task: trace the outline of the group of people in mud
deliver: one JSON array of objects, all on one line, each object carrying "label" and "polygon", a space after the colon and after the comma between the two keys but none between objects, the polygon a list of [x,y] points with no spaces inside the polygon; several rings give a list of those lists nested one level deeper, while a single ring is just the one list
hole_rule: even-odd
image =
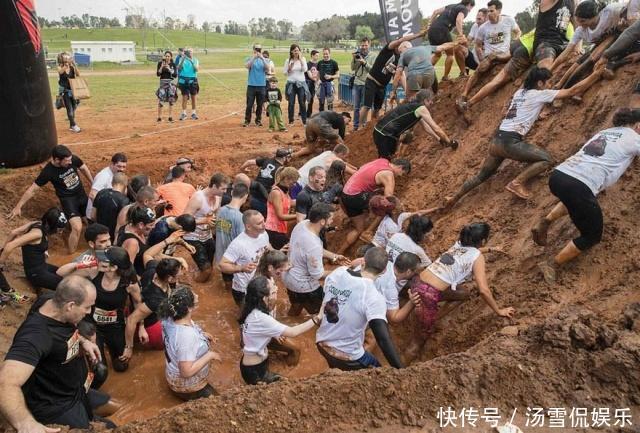
[{"label": "group of people in mud", "polygon": [[[21,249],[25,277],[41,293],[17,332],[0,371],[0,413],[20,432],[46,432],[45,423],[85,428],[118,407],[99,387],[107,380],[106,351],[113,371],[127,371],[135,349],[164,350],[166,382],[173,393],[186,401],[215,394],[207,379],[212,361],[222,359],[213,337],[192,320],[200,299],[186,279],[188,270],[195,265],[194,282],[208,284],[219,278],[236,305],[241,342],[238,352],[240,374],[247,384],[273,383],[281,377],[269,369],[269,352],[283,352],[288,365],[298,364],[301,351],[293,338],[314,329],[317,349],[331,369],[354,370],[381,366],[373,351],[377,345],[390,366],[400,369],[418,357],[442,312],[441,302],[454,306],[470,297],[465,282],[473,277],[481,297],[497,316],[511,318],[516,311],[495,301],[487,279],[486,255],[502,251],[487,244],[492,230],[486,222],[470,222],[460,229],[456,243],[432,261],[424,247],[435,224],[430,215],[449,211],[463,196],[493,175],[506,158],[531,164],[505,188],[519,198],[529,199],[528,181],[555,166],[551,153],[524,140],[547,103],[582,95],[597,80],[638,57],[640,41],[637,0],[601,8],[594,1],[541,0],[535,31],[521,37],[514,20],[501,14],[501,1],[491,0],[478,14],[469,39],[462,34],[462,22],[475,5],[473,0],[465,0],[435,11],[428,30],[387,43],[364,80],[364,103],[358,122],[376,121],[370,132],[379,157],[358,167],[349,162],[350,150],[344,140],[351,115],[326,110],[307,120],[306,146],[294,154],[289,148],[244,161],[233,178],[215,172],[204,187],[193,187],[195,162],[187,157],[179,158],[158,187],[148,175],[127,176],[127,155],[114,153],[109,164],[94,176],[88,166],[65,145],[56,145],[48,162],[8,216],[16,218],[38,189],[51,182],[61,204],[11,232],[0,252],[0,267],[17,248]],[[467,99],[478,79],[470,78],[457,105],[465,117],[473,112],[472,107],[509,80],[519,80],[528,67],[522,87],[512,97],[478,174],[464,183],[458,192],[430,209],[405,212],[397,193],[397,179],[410,174],[412,166],[400,145],[418,124],[444,147],[454,150],[464,146],[440,127],[431,114],[437,89],[433,64],[444,53],[447,80],[454,59],[463,73],[476,67],[478,78],[499,62],[507,65],[473,97]],[[616,110],[611,127],[595,134],[579,151],[552,170],[548,185],[559,203],[532,228],[534,243],[545,246],[550,225],[567,213],[581,234],[540,267],[546,282],[553,283],[557,268],[600,242],[604,220],[596,195],[618,181],[640,150],[640,82],[627,107]],[[50,239],[68,228],[68,254],[75,256],[82,230],[88,249],[60,267],[49,263],[47,251]],[[413,315],[411,340],[401,349],[394,343],[389,325],[402,322]],[[401,84],[408,99],[379,118],[385,87],[392,81],[392,100]],[[24,301],[0,271],[2,303]],[[559,69],[584,42],[594,46],[562,75]],[[426,34],[436,49],[432,55],[424,46],[411,47],[411,40]],[[336,213],[344,216],[351,228],[334,236]],[[287,321],[278,316],[277,304],[286,306]],[[287,325],[303,315],[307,317],[294,326]],[[454,42],[450,32],[455,27],[459,35]],[[92,185],[86,194],[82,177]],[[253,180],[246,172],[258,172]]]}]

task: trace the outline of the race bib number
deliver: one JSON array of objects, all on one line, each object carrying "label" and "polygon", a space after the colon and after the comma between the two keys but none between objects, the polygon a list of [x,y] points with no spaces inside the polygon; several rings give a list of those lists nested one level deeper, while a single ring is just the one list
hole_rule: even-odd
[{"label": "race bib number", "polygon": [[84,384],[84,388],[86,393],[88,393],[91,385],[93,381],[95,375],[94,374],[92,371],[88,371],[87,377]]},{"label": "race bib number", "polygon": [[117,323],[118,317],[117,310],[104,310],[96,307],[93,316],[94,320],[98,325],[105,324],[110,324]]},{"label": "race bib number", "polygon": [[65,360],[63,363],[64,365],[74,359],[80,352],[80,336],[77,329],[67,342],[67,352]]}]

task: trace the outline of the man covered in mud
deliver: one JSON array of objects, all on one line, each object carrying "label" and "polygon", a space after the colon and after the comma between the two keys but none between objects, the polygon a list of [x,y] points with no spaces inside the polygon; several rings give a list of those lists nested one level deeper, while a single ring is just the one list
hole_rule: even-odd
[{"label": "man covered in mud", "polygon": [[557,99],[566,99],[582,92],[600,77],[596,73],[570,89],[556,90],[545,89],[547,81],[552,77],[551,70],[535,66],[529,73],[525,81],[523,88],[516,91],[511,101],[507,112],[489,146],[489,154],[485,159],[478,174],[465,182],[456,195],[446,199],[445,208],[450,208],[463,196],[495,174],[505,159],[510,159],[531,164],[506,186],[506,189],[518,197],[527,200],[532,195],[525,185],[527,181],[549,169],[553,163],[553,158],[547,151],[537,146],[524,141],[525,136],[533,126],[545,105]]},{"label": "man covered in mud", "polygon": [[308,155],[316,152],[318,146],[322,141],[332,146],[344,142],[347,127],[351,121],[351,114],[347,112],[322,111],[315,114],[308,120],[305,128],[306,146],[293,154],[292,157],[299,157]]},{"label": "man covered in mud", "polygon": [[426,132],[440,142],[444,146],[457,149],[459,143],[455,140],[452,140],[432,118],[429,108],[432,104],[434,95],[432,91],[423,89],[418,92],[412,102],[402,104],[389,112],[378,121],[374,128],[373,137],[380,158],[390,159],[395,155],[399,145],[400,138],[406,131],[411,131],[416,124],[420,123]]},{"label": "man covered in mud", "polygon": [[[90,371],[100,360],[100,352],[96,345],[79,334],[78,325],[85,316],[90,313],[96,298],[96,289],[90,281],[78,276],[70,276],[60,282],[54,294],[43,295],[34,305],[17,332],[0,371],[0,414],[20,433],[52,433],[60,430],[47,428],[45,424],[55,424],[88,430],[91,421],[99,421],[93,414],[87,394],[93,375]],[[108,422],[109,427],[115,427],[112,422]]]},{"label": "man covered in mud", "polygon": [[387,308],[385,298],[377,289],[374,282],[387,268],[388,258],[384,248],[374,247],[365,252],[363,268],[359,273],[343,266],[336,269],[325,280],[323,305],[324,317],[316,335],[316,342],[318,350],[325,358],[330,368],[337,368],[345,371],[349,371],[381,366],[376,357],[364,349],[364,340],[367,327],[371,328],[376,340],[389,364],[395,368],[402,368],[403,366],[390,335],[387,322]]}]

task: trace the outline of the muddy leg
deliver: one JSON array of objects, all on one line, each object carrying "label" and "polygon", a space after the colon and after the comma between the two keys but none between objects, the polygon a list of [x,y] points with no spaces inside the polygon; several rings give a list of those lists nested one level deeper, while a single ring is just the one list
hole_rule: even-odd
[{"label": "muddy leg", "polygon": [[461,198],[468,193],[468,192],[487,180],[496,172],[504,160],[504,158],[490,155],[486,157],[479,173],[475,176],[464,183],[460,191],[453,197],[447,198],[445,206],[448,208],[452,207]]}]

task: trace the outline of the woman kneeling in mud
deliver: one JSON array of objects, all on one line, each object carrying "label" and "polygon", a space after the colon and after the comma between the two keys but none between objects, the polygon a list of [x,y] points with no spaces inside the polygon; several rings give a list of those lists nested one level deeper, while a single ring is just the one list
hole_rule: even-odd
[{"label": "woman kneeling in mud", "polygon": [[421,305],[415,309],[416,320],[420,329],[413,333],[413,338],[407,350],[405,360],[407,364],[415,360],[425,343],[436,321],[438,310],[438,303],[442,301],[462,301],[468,299],[470,293],[456,290],[458,284],[462,283],[469,275],[473,273],[480,295],[496,314],[502,317],[511,317],[515,311],[512,307],[499,308],[488,285],[486,274],[485,261],[481,249],[491,253],[492,248],[481,248],[486,244],[490,231],[490,226],[483,222],[464,226],[461,230],[459,240],[448,251],[443,254],[416,277],[411,281],[411,290],[420,296]]}]

